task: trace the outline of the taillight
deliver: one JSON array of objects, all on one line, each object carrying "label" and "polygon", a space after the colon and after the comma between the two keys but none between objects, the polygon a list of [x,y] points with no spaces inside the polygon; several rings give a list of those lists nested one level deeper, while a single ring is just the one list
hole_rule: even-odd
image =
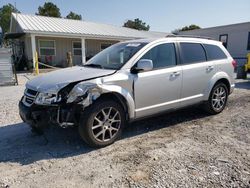
[{"label": "taillight", "polygon": [[237,63],[234,59],[232,62],[233,67],[236,68],[237,67]]}]

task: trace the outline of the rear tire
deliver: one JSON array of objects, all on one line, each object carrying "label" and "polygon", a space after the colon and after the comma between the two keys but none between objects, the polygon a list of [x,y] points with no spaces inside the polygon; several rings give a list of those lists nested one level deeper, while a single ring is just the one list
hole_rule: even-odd
[{"label": "rear tire", "polygon": [[205,102],[204,109],[210,114],[214,115],[219,113],[223,111],[226,105],[228,97],[228,89],[224,83],[220,82],[213,87],[213,88],[210,94],[208,101]]},{"label": "rear tire", "polygon": [[89,145],[93,147],[104,147],[109,145],[115,142],[120,136],[123,128],[125,124],[125,113],[123,108],[118,103],[108,99],[104,100],[100,99],[90,106],[84,110],[83,114],[79,121],[79,133],[82,139]]}]

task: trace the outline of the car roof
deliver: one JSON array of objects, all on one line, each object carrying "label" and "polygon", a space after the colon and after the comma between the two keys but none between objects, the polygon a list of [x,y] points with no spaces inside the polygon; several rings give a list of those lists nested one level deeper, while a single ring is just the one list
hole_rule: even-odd
[{"label": "car roof", "polygon": [[194,37],[190,36],[191,37],[185,36],[175,36],[169,35],[171,36],[167,36],[164,38],[156,38],[138,39],[128,41],[124,41],[124,42],[139,43],[149,43],[162,42],[166,41],[167,42],[194,42],[210,44],[214,44],[216,45],[221,44],[221,42],[213,39],[207,38],[198,37]]}]

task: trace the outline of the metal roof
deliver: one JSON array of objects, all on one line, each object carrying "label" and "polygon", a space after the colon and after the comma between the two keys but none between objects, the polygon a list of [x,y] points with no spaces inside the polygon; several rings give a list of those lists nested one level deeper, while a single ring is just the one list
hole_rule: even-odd
[{"label": "metal roof", "polygon": [[250,27],[250,22],[244,22],[242,23],[238,23],[226,25],[214,26],[215,27],[202,28],[193,30],[183,31],[178,32],[177,35],[180,34],[194,33],[198,33],[206,31],[217,30],[219,29],[222,30],[234,28],[239,28],[243,26],[248,27]]},{"label": "metal roof", "polygon": [[65,35],[81,37],[106,38],[125,39],[148,38],[156,38],[165,37],[169,33],[158,32],[144,31],[140,31],[133,29],[122,27],[115,26],[107,24],[98,23],[86,21],[74,20],[62,18],[56,18],[43,16],[33,15],[29,15],[16,13],[12,13],[12,17],[11,32],[16,32],[13,25],[17,23],[23,33],[44,34]]}]

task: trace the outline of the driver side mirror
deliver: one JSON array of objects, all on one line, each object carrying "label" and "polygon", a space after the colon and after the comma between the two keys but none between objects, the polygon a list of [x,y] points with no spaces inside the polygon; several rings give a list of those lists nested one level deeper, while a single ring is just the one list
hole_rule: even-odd
[{"label": "driver side mirror", "polygon": [[132,70],[132,72],[137,73],[143,71],[149,71],[153,69],[153,61],[149,59],[143,59],[139,60]]}]

